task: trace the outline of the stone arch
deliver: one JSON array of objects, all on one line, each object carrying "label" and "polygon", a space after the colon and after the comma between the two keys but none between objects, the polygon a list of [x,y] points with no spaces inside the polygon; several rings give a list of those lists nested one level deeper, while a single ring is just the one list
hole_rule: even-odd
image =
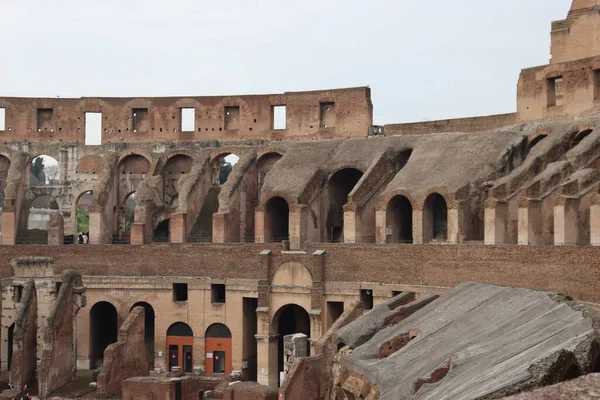
[{"label": "stone arch", "polygon": [[48,233],[50,226],[50,221],[53,215],[60,213],[59,203],[55,198],[49,195],[41,195],[34,198],[30,203],[27,212],[27,216],[25,230],[26,230],[25,237],[20,240],[23,244],[48,244]]},{"label": "stone arch", "polygon": [[178,197],[178,184],[179,178],[183,175],[189,174],[194,164],[194,159],[190,156],[186,154],[174,154],[167,159],[162,172],[164,189],[163,192],[163,200],[166,208],[171,208],[173,205],[174,199]]},{"label": "stone arch", "polygon": [[275,286],[298,287],[312,287],[313,281],[312,275],[309,269],[299,262],[287,262],[279,266],[273,276],[271,284]]},{"label": "stone arch", "polygon": [[446,199],[442,194],[435,192],[428,194],[424,202],[422,215],[423,215],[422,227],[423,231],[423,241],[426,243],[432,241],[432,240],[445,242],[448,237],[448,203]]},{"label": "stone arch", "polygon": [[30,188],[31,187],[56,186],[61,184],[61,171],[60,164],[58,160],[58,156],[47,154],[53,152],[47,152],[49,153],[42,154],[32,157],[28,165],[29,181]]},{"label": "stone arch", "polygon": [[327,181],[326,190],[327,202],[328,206],[326,212],[326,218],[324,226],[326,231],[325,236],[328,242],[344,242],[344,214],[343,207],[348,201],[348,197],[364,174],[362,170],[352,167],[344,167],[331,174]]},{"label": "stone arch", "polygon": [[[210,165],[213,170],[212,182],[214,186],[219,186],[224,184],[228,179],[234,168],[237,164],[241,157],[237,153],[233,151],[226,150],[224,151],[220,151],[212,155],[211,158]],[[234,156],[238,158],[235,163],[231,163],[225,160],[225,158],[230,156]]]},{"label": "stone arch", "polygon": [[98,155],[87,155],[80,158],[77,163],[76,172],[82,174],[98,174],[102,171],[103,159]]},{"label": "stone arch", "polygon": [[593,132],[593,129],[589,128],[588,129],[584,129],[579,131],[573,138],[571,144],[571,148],[575,147],[576,146]]},{"label": "stone arch", "polygon": [[257,187],[259,191],[263,184],[266,175],[272,168],[274,164],[282,158],[282,153],[275,151],[269,151],[263,153],[257,157],[256,163],[257,169]]},{"label": "stone arch", "polygon": [[548,132],[546,131],[539,131],[535,133],[528,137],[527,142],[527,153],[529,153],[532,149],[534,147],[548,136]]},{"label": "stone arch", "polygon": [[397,194],[389,200],[386,209],[386,239],[388,243],[413,243],[413,208],[410,199],[403,195]]},{"label": "stone arch", "polygon": [[207,374],[224,374],[229,375],[232,371],[232,335],[230,330],[226,325],[219,323],[214,323],[207,328],[205,334],[205,353],[210,355],[212,358],[207,357],[205,360],[205,370]]},{"label": "stone arch", "polygon": [[284,240],[289,240],[289,223],[290,205],[285,198],[278,196],[273,196],[268,199],[265,204],[264,219],[264,230],[265,242],[280,242]]},{"label": "stone arch", "polygon": [[287,335],[300,333],[305,335],[310,338],[311,330],[309,312],[302,307],[294,303],[290,303],[279,308],[274,314],[271,325],[272,333],[278,335],[278,372],[283,371],[283,364],[284,360],[283,353],[283,338]]},{"label": "stone arch", "polygon": [[154,309],[151,304],[144,301],[139,301],[141,302],[137,302],[130,307],[130,312],[136,307],[143,307],[144,309],[145,322],[144,327],[144,341],[146,345],[148,368],[153,370],[154,366],[154,359],[155,337],[155,313]]},{"label": "stone arch", "polygon": [[78,234],[81,232],[87,233],[89,238],[89,207],[92,206],[93,190],[83,190],[77,197],[74,203],[74,210],[73,214],[75,217],[73,222],[74,228],[74,240],[77,244]]},{"label": "stone arch", "polygon": [[167,344],[166,353],[169,359],[168,364],[169,371],[171,371],[173,367],[180,367],[184,372],[193,373],[193,330],[189,325],[183,322],[174,322],[167,330]]},{"label": "stone arch", "polygon": [[90,370],[98,369],[102,364],[104,359],[104,351],[109,345],[117,341],[118,329],[118,313],[116,307],[111,303],[107,301],[100,301],[91,306],[89,319],[90,327]]}]

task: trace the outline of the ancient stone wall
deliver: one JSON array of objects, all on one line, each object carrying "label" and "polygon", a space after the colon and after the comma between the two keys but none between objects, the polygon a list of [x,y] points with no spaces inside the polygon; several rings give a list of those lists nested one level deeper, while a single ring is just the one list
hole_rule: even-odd
[{"label": "ancient stone wall", "polygon": [[[103,143],[113,142],[176,141],[268,139],[354,137],[366,137],[372,122],[372,107],[369,88],[355,88],[306,92],[290,92],[268,95],[248,95],[224,97],[156,98],[80,98],[76,99],[48,98],[0,98],[0,108],[5,108],[6,118],[4,136],[8,140],[27,140],[33,142],[67,141],[84,143],[86,135],[86,113],[101,113],[102,123],[100,129]],[[286,129],[274,129],[274,106],[286,106]],[[182,111],[186,109],[195,109],[190,124],[182,122]]]},{"label": "ancient stone wall", "polygon": [[15,326],[13,340],[13,347],[12,364],[10,370],[10,380],[17,389],[22,389],[26,384],[30,387],[34,384],[36,377],[37,341],[37,298],[35,284],[31,278],[23,288],[22,296],[20,300],[20,304],[15,321]]},{"label": "ancient stone wall", "polygon": [[119,334],[118,341],[108,346],[105,351],[104,360],[101,371],[97,379],[97,390],[98,394],[115,394],[121,392],[122,388],[122,382],[130,377],[147,376],[149,372],[147,366],[146,353],[146,345],[144,339],[144,332],[145,316],[143,307],[136,307],[131,312],[119,330]]},{"label": "ancient stone wall", "polygon": [[478,132],[497,129],[506,126],[511,125],[517,122],[517,117],[516,113],[509,113],[505,114],[451,119],[407,123],[391,124],[386,124],[384,128],[386,136],[406,134],[424,134],[454,132]]},{"label": "ancient stone wall", "polygon": [[62,283],[50,310],[46,323],[41,332],[43,343],[41,358],[38,370],[38,389],[41,398],[45,398],[55,390],[70,382],[74,378],[76,371],[76,345],[74,339],[76,315],[80,307],[86,306],[83,296],[85,291],[80,273],[71,270],[65,270],[62,274]]},{"label": "ancient stone wall", "polygon": [[570,10],[566,19],[552,22],[551,39],[551,63],[557,63],[589,57],[600,53],[600,17],[597,9],[600,5],[597,0],[574,0]]}]

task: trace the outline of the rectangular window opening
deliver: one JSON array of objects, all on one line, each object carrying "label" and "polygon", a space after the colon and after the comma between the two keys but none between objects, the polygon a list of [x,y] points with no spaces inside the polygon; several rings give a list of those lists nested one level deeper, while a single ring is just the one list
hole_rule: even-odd
[{"label": "rectangular window opening", "polygon": [[331,102],[320,103],[320,128],[331,128],[335,126],[336,120],[335,107],[335,103]]},{"label": "rectangular window opening", "polygon": [[403,293],[403,291],[392,291],[392,298],[397,296]]},{"label": "rectangular window opening", "polygon": [[371,310],[373,307],[373,295],[372,290],[368,289],[361,289],[360,292],[360,299],[363,306],[364,310]]},{"label": "rectangular window opening", "polygon": [[85,145],[101,145],[102,139],[102,113],[94,112],[85,112]]},{"label": "rectangular window opening", "polygon": [[272,106],[272,129],[277,130],[286,130],[286,105],[280,105],[278,106]]},{"label": "rectangular window opening", "polygon": [[548,79],[548,86],[547,90],[548,92],[548,107],[553,107],[562,104],[563,92],[563,77],[552,78]]},{"label": "rectangular window opening", "polygon": [[184,302],[188,301],[188,287],[187,283],[173,283],[173,301],[176,302]]},{"label": "rectangular window opening", "polygon": [[195,108],[181,108],[181,132],[195,132]]},{"label": "rectangular window opening", "polygon": [[329,329],[342,314],[344,311],[344,303],[340,302],[328,301],[327,304],[327,329]]},{"label": "rectangular window opening", "polygon": [[211,302],[214,303],[225,303],[226,301],[226,292],[225,285],[223,284],[211,284]]},{"label": "rectangular window opening", "polygon": [[148,108],[138,108],[136,109],[132,109],[132,129],[134,133],[141,132],[147,132],[149,127],[148,120]]},{"label": "rectangular window opening", "polygon": [[22,296],[23,292],[23,286],[21,285],[17,285],[13,286],[13,302],[16,303],[20,303],[21,301]]},{"label": "rectangular window opening", "polygon": [[[594,71],[594,100],[600,100],[600,69]],[[1,119],[0,121],[1,123]]]},{"label": "rectangular window opening", "polygon": [[6,109],[4,108],[0,108],[0,131],[5,131],[6,127]]},{"label": "rectangular window opening", "polygon": [[230,106],[224,108],[224,127],[226,131],[239,130],[240,126],[239,116],[240,116],[240,106]]},{"label": "rectangular window opening", "polygon": [[53,131],[53,109],[37,109],[37,128],[38,132],[45,131]]}]

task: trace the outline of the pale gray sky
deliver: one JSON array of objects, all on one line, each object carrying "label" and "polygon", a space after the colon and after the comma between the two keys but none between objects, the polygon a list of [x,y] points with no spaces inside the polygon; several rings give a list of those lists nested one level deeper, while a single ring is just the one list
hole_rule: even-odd
[{"label": "pale gray sky", "polygon": [[367,0],[311,0],[295,1],[273,0],[53,0],[0,0],[2,19],[0,40],[3,56],[0,65],[0,96],[158,96],[272,93],[368,85],[372,88],[375,123],[380,124],[513,112],[516,108],[516,85],[520,68],[544,64],[549,61],[550,21],[566,17],[571,0]]}]

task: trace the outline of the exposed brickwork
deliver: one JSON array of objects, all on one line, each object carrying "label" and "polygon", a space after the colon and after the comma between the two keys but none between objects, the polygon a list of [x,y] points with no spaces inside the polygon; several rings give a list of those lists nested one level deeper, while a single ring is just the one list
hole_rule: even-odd
[{"label": "exposed brickwork", "polygon": [[23,290],[23,294],[15,323],[15,327],[13,339],[13,350],[12,365],[10,371],[10,379],[17,389],[23,389],[24,385],[32,386],[35,381],[37,342],[37,296],[34,280],[29,280]]},{"label": "exposed brickwork", "polygon": [[423,134],[453,132],[478,132],[497,129],[506,126],[511,125],[517,122],[517,113],[510,113],[494,115],[475,117],[450,119],[410,123],[390,124],[385,125],[385,135],[411,134]]},{"label": "exposed brickwork", "polygon": [[144,309],[141,307],[136,307],[131,312],[119,330],[119,334],[118,341],[108,346],[105,352],[103,365],[97,380],[97,390],[98,394],[113,394],[120,393],[122,389],[122,382],[130,377],[147,376],[149,373],[147,366],[146,351],[146,345],[144,341]]}]

